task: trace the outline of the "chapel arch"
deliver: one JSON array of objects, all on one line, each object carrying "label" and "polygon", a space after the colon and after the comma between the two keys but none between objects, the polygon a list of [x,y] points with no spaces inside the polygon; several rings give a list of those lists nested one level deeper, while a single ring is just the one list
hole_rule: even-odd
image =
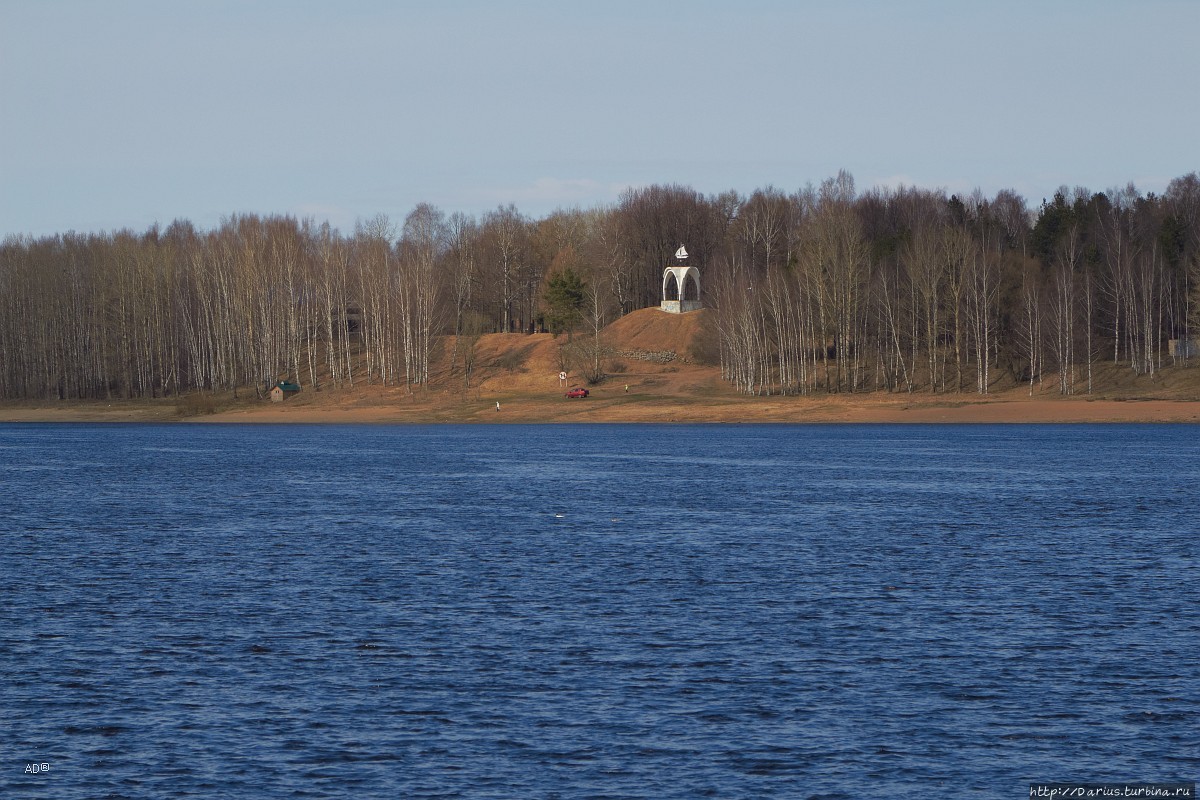
[{"label": "chapel arch", "polygon": [[681,299],[680,295],[679,284],[673,272],[668,271],[664,277],[663,299],[669,301],[675,301]]},{"label": "chapel arch", "polygon": [[699,271],[693,266],[676,266],[665,267],[663,275],[661,310],[671,313],[682,313],[701,309]]}]

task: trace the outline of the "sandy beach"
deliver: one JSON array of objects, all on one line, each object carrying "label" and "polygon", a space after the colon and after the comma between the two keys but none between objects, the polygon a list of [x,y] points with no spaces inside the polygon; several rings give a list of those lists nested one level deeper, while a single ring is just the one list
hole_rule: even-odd
[{"label": "sandy beach", "polygon": [[991,396],[866,394],[799,397],[746,397],[733,394],[686,396],[625,391],[619,386],[595,388],[587,399],[570,400],[557,393],[482,391],[465,396],[442,392],[406,392],[401,389],[368,387],[354,391],[316,392],[278,404],[256,400],[238,400],[206,414],[184,414],[172,400],[112,403],[83,401],[0,405],[0,422],[145,422],[390,424],[466,423],[487,424],[526,423],[1081,423],[1200,423],[1200,401],[1190,400],[1030,396],[1020,388]]}]

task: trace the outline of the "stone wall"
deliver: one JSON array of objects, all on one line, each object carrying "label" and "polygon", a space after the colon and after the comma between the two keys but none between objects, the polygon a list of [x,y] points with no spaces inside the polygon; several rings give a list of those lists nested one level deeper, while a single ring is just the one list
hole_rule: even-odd
[{"label": "stone wall", "polygon": [[700,302],[695,300],[662,300],[660,306],[660,310],[669,313],[684,313],[699,310],[703,307]]}]

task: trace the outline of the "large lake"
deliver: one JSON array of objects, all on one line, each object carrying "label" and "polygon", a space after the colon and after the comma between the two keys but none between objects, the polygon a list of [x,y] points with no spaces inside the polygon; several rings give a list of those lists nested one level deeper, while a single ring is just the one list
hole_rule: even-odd
[{"label": "large lake", "polygon": [[1200,605],[1196,593],[1200,523],[1200,426],[240,426],[0,425],[0,797],[109,798],[487,798],[1026,797],[1034,781],[1193,781],[1200,772]]}]

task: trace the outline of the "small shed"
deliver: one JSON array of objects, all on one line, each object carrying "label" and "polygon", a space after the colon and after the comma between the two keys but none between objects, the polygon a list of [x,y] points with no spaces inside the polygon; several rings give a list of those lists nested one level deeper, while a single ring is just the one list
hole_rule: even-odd
[{"label": "small shed", "polygon": [[1178,358],[1195,358],[1200,356],[1200,339],[1170,339],[1168,345],[1169,355]]},{"label": "small shed", "polygon": [[274,386],[270,391],[270,395],[272,402],[282,402],[287,396],[299,392],[301,388],[298,384],[288,381],[281,381]]}]

